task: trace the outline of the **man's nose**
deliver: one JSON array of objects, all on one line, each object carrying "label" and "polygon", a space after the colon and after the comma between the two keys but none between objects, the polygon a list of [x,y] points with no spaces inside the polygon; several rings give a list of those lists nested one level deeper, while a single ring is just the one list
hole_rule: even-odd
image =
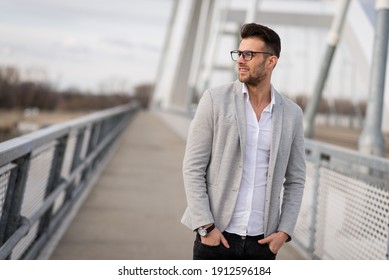
[{"label": "man's nose", "polygon": [[237,63],[240,64],[244,63],[245,61],[244,56],[243,58],[243,54],[242,53],[239,57],[238,55]]}]

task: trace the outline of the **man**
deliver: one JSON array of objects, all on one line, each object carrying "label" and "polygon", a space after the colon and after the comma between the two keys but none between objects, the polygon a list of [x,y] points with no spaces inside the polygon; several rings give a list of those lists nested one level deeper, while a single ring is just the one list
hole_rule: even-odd
[{"label": "man", "polygon": [[276,32],[263,25],[252,23],[242,26],[239,50],[230,52],[232,59],[237,61],[238,81],[206,91],[202,97],[190,126],[183,165],[183,174],[188,206],[181,222],[197,233],[193,253],[193,259],[275,259],[277,253],[284,243],[290,240],[296,223],[302,199],[305,181],[305,155],[302,114],[301,108],[277,92],[271,84],[271,75],[279,57],[281,48],[280,39]]}]

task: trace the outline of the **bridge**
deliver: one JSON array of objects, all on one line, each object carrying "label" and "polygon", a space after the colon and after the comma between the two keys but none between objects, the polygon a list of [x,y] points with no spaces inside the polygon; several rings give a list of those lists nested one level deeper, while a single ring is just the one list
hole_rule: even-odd
[{"label": "bridge", "polygon": [[[179,223],[185,206],[181,167],[187,130],[198,100],[204,88],[234,77],[233,66],[224,64],[216,57],[226,46],[231,48],[236,40],[237,27],[243,22],[258,19],[265,24],[279,26],[281,30],[292,24],[294,29],[311,25],[317,32],[309,30],[310,37],[317,33],[319,39],[328,31],[328,41],[322,49],[323,60],[312,83],[312,94],[305,108],[307,179],[303,203],[294,238],[279,254],[278,259],[389,259],[389,165],[385,126],[384,88],[386,77],[385,71],[388,43],[389,1],[376,1],[375,26],[360,16],[366,14],[360,1],[248,1],[243,9],[228,1],[189,1],[174,1],[171,21],[150,110],[144,111],[135,103],[125,105],[95,113],[72,121],[51,126],[0,144],[0,259],[190,259],[194,235]],[[359,80],[349,84],[345,81],[347,71],[342,71],[343,91],[352,91],[361,94],[354,84],[371,85],[361,90],[368,93],[367,109],[362,123],[358,114],[346,115],[338,113],[318,115],[319,102],[331,83],[329,72],[341,37],[349,44],[349,55],[359,59],[347,61]],[[367,51],[354,22],[356,17],[371,37],[371,48]],[[346,122],[348,127],[334,128],[330,118],[337,120],[338,127]],[[287,68],[295,64],[286,52]],[[185,24],[177,24],[177,19],[187,18]],[[286,71],[283,65],[278,71],[285,75]],[[282,77],[276,77],[274,83],[280,83]],[[337,95],[339,89],[332,85],[332,89]]]}]

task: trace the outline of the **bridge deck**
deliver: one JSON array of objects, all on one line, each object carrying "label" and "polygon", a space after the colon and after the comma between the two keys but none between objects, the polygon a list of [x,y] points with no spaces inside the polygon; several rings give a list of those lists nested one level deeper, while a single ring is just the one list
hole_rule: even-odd
[{"label": "bridge deck", "polygon": [[[181,167],[185,143],[183,139],[152,112],[142,111],[135,118],[125,132],[120,141],[118,149],[105,170],[56,248],[51,255],[51,259],[88,259],[92,260],[105,259],[138,259],[142,260],[163,259],[191,259],[191,254],[194,234],[180,223],[181,216],[186,205],[181,172]],[[304,259],[301,255],[288,244],[279,253],[279,259]]]}]

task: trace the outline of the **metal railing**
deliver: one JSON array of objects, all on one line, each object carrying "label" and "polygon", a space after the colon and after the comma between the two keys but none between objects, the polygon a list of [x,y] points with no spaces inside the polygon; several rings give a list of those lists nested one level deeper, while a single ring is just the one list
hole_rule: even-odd
[{"label": "metal railing", "polygon": [[306,140],[307,172],[307,179],[303,202],[298,222],[295,230],[294,243],[311,259],[333,259],[337,260],[350,259],[388,259],[389,245],[389,160],[384,158],[365,155],[355,151],[307,139]]},{"label": "metal railing", "polygon": [[51,126],[12,140],[0,143],[0,259],[36,259],[45,246],[55,235],[58,229],[68,217],[71,211],[80,199],[91,187],[107,161],[119,137],[139,107],[135,102],[91,114],[71,121]]}]

